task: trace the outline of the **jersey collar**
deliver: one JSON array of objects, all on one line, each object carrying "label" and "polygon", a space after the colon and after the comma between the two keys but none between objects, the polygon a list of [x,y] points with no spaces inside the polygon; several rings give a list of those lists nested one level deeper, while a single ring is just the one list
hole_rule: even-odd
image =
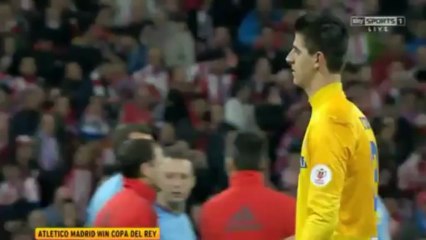
[{"label": "jersey collar", "polygon": [[312,107],[312,109],[316,109],[320,107],[323,103],[334,100],[339,96],[343,96],[344,97],[345,95],[343,91],[342,84],[341,82],[333,82],[321,88],[316,92],[309,98],[309,101]]},{"label": "jersey collar", "polygon": [[158,203],[155,204],[155,205],[158,211],[166,213],[172,215],[176,216],[180,216],[184,214],[186,213],[184,212],[179,212],[175,211],[177,212],[172,211],[168,208]]},{"label": "jersey collar", "polygon": [[233,172],[230,178],[230,183],[231,187],[251,187],[255,185],[264,185],[264,177],[262,173],[257,171],[253,171],[246,170],[242,171]]},{"label": "jersey collar", "polygon": [[124,178],[124,188],[131,189],[133,190],[139,195],[152,204],[155,202],[156,198],[156,192],[152,187],[138,179]]}]

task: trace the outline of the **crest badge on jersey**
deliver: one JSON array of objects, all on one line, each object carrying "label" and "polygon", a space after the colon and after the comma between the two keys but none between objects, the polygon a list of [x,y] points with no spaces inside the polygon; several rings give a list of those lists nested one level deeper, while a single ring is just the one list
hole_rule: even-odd
[{"label": "crest badge on jersey", "polygon": [[316,186],[321,187],[326,186],[332,179],[332,173],[330,168],[325,165],[321,164],[318,164],[313,167],[311,171],[311,177],[310,175],[311,181],[311,183]]}]

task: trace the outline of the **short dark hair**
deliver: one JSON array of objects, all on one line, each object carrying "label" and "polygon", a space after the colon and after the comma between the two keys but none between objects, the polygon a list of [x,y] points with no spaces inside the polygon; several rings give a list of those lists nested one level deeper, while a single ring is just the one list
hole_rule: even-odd
[{"label": "short dark hair", "polygon": [[168,148],[170,149],[165,150],[165,155],[170,158],[179,159],[188,159],[188,153],[185,151],[183,151],[178,149],[172,148]]},{"label": "short dark hair", "polygon": [[193,163],[191,159],[190,159],[191,157],[189,153],[189,152],[176,149],[169,149],[166,154],[166,156],[173,160],[186,160],[190,162],[191,162],[192,172],[194,175],[196,170]]},{"label": "short dark hair", "polygon": [[129,139],[129,135],[134,132],[136,132],[146,134],[152,134],[152,132],[151,128],[145,125],[141,124],[127,124],[123,125],[118,125],[115,129],[112,135],[112,143],[115,154],[118,150],[122,143]]},{"label": "short dark hair", "polygon": [[345,60],[345,56],[347,51],[349,34],[345,24],[338,18],[329,13],[323,13],[319,14],[313,13],[309,13],[298,18],[295,23],[295,32],[302,34],[309,54],[313,54],[319,51],[323,53],[327,62],[327,67],[330,72],[335,73],[340,72],[344,66]]},{"label": "short dark hair", "polygon": [[137,178],[142,177],[140,170],[140,164],[151,162],[154,158],[154,141],[147,139],[128,139],[119,147],[117,157],[119,163],[121,167],[121,171],[124,176],[128,178]]},{"label": "short dark hair", "polygon": [[249,170],[262,171],[264,167],[264,162],[266,159],[265,151],[266,143],[264,139],[255,133],[247,132],[242,132],[237,134],[234,144],[233,143],[232,156],[236,170]]}]

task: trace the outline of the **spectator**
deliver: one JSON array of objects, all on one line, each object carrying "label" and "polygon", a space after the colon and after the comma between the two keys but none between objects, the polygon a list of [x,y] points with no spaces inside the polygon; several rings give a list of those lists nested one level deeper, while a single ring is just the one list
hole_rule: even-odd
[{"label": "spectator", "polygon": [[[131,37],[123,37],[122,41],[126,41],[122,44],[125,45],[122,47],[128,48],[127,57],[127,68],[128,72],[132,74],[137,71],[141,69],[146,65],[147,61],[148,49],[145,42],[141,41],[137,41]],[[146,29],[147,27],[143,28]]]},{"label": "spectator", "polygon": [[148,61],[148,65],[133,74],[134,79],[138,85],[142,85],[150,90],[150,95],[153,97],[165,97],[167,92],[169,88],[169,81],[167,72],[165,72],[163,55],[162,51],[158,48],[153,48],[149,50]]},{"label": "spectator", "polygon": [[403,34],[397,33],[393,33],[389,38],[388,45],[386,51],[374,61],[373,66],[373,78],[376,85],[378,85],[385,81],[388,76],[387,72],[386,72],[390,64],[394,61],[401,61],[407,68],[412,66],[412,61],[409,55],[404,52],[405,38]]},{"label": "spectator", "polygon": [[69,96],[72,108],[76,110],[75,114],[79,118],[88,104],[90,99],[90,96],[92,92],[92,88],[91,83],[84,78],[81,66],[76,62],[71,62],[66,64],[65,71],[65,78],[62,82],[61,89],[62,94]]},{"label": "spectator", "polygon": [[51,50],[57,50],[61,49],[65,46],[67,46],[70,42],[71,27],[68,22],[64,22],[65,19],[61,19],[61,10],[57,8],[51,7],[44,12],[43,17],[38,23],[34,24],[33,28],[34,28],[32,33],[34,38],[34,41],[38,42],[38,40],[48,40],[52,47]]},{"label": "spectator", "polygon": [[94,175],[91,169],[94,163],[94,151],[91,145],[87,144],[79,147],[74,157],[73,165],[65,181],[64,185],[69,189],[74,206],[76,209],[76,217],[79,222],[83,222],[86,218],[85,212],[94,186],[93,179],[94,179]]},{"label": "spectator", "polygon": [[34,171],[37,166],[36,158],[34,156],[35,151],[34,146],[35,142],[34,141],[30,136],[25,135],[21,135],[17,137],[16,142],[17,146],[15,154],[15,160],[18,165],[23,176],[32,176],[34,175],[32,171],[33,169]]},{"label": "spectator", "polygon": [[193,97],[197,93],[197,89],[194,89],[193,83],[189,79],[189,77],[185,71],[186,69],[183,67],[176,67],[172,69],[170,90],[168,93],[166,101],[169,103],[165,106],[164,113],[164,120],[171,123],[175,124],[184,118],[188,117],[187,101]]},{"label": "spectator", "polygon": [[16,78],[12,84],[12,88],[16,91],[19,92],[25,90],[27,87],[32,86],[36,84],[42,84],[42,82],[38,75],[38,71],[34,57],[30,56],[25,56],[20,60],[19,69],[19,77]]},{"label": "spectator", "polygon": [[107,136],[110,130],[109,124],[105,119],[105,114],[100,97],[92,97],[89,104],[86,109],[81,119],[80,128],[81,137],[86,140],[94,140],[101,139]]},{"label": "spectator", "polygon": [[66,130],[71,131],[72,131],[75,126],[76,122],[76,118],[71,108],[69,98],[65,96],[60,96],[55,100],[55,105],[53,111],[55,115],[58,119],[58,121],[62,122],[65,126]]},{"label": "spectator", "polygon": [[64,206],[64,211],[63,216],[64,214],[64,219],[63,223],[64,223],[63,227],[81,227],[81,223],[78,217],[78,213],[77,215],[78,210],[74,203],[74,202],[69,200],[69,201],[66,202]]},{"label": "spectator", "polygon": [[270,24],[277,23],[281,18],[281,14],[275,10],[274,10],[272,5],[272,1],[268,0],[265,1],[261,0],[257,1],[256,9],[248,13],[244,18],[242,22],[238,31],[238,35],[239,41],[243,44],[248,47],[252,47],[254,43],[260,35],[262,27],[266,24]]},{"label": "spectator", "polygon": [[416,197],[416,206],[414,216],[401,227],[402,228],[399,236],[397,236],[399,240],[400,239],[402,240],[417,239],[422,238],[426,236],[426,228],[423,223],[425,219],[426,192],[422,191]]},{"label": "spectator", "polygon": [[281,171],[284,168],[289,165],[291,160],[286,158],[292,153],[292,150],[297,149],[301,146],[303,138],[304,131],[303,130],[308,126],[310,114],[307,110],[299,112],[295,116],[295,121],[280,137],[279,145],[277,146],[276,159],[276,164],[275,166],[277,171]]},{"label": "spectator", "polygon": [[212,57],[213,59],[208,65],[208,69],[206,74],[201,74],[198,78],[198,84],[202,94],[208,99],[209,103],[214,104],[219,104],[223,105],[230,97],[232,87],[235,81],[235,76],[227,72],[227,66],[225,57],[224,52],[215,52]]},{"label": "spectator", "polygon": [[231,95],[233,96],[225,103],[225,114],[224,116],[225,122],[233,126],[237,129],[243,131],[247,130],[252,129],[253,125],[250,124],[253,122],[253,112],[251,107],[248,102],[250,95],[250,89],[248,85],[243,83],[234,85]]},{"label": "spectator", "polygon": [[2,55],[0,62],[0,72],[4,73],[5,72],[11,67],[13,62],[13,58],[17,49],[16,48],[15,38],[12,36],[5,36],[2,42]]},{"label": "spectator", "polygon": [[160,167],[159,172],[159,186],[161,190],[158,195],[156,210],[158,215],[159,222],[159,226],[161,229],[161,238],[165,240],[169,240],[177,238],[187,240],[195,240],[196,238],[191,222],[188,216],[184,213],[186,201],[195,183],[194,169],[190,161],[177,155],[171,155],[171,158],[166,158]]},{"label": "spectator", "polygon": [[374,94],[371,90],[369,85],[363,82],[359,81],[354,81],[346,83],[346,89],[347,95],[363,112],[366,116],[370,118],[374,117],[374,114],[379,111],[380,107],[380,97]]},{"label": "spectator", "polygon": [[148,89],[144,87],[140,86],[136,92],[133,101],[128,102],[124,105],[121,113],[121,117],[120,122],[124,124],[145,124],[151,126],[154,124],[154,120],[150,110],[153,101],[151,100],[153,99]]},{"label": "spectator", "polygon": [[21,33],[25,31],[24,24],[24,22],[20,21],[18,21],[18,18],[13,10],[11,5],[6,2],[0,5],[0,13],[2,16],[2,22],[0,26],[0,32],[3,33],[8,33],[12,32],[17,33]]},{"label": "spectator", "polygon": [[266,84],[273,80],[272,77],[272,72],[270,63],[269,63],[267,58],[259,58],[256,63],[255,67],[254,72],[251,79],[252,83],[253,100],[256,102],[262,102],[262,97]]},{"label": "spectator", "polygon": [[165,146],[171,146],[175,144],[176,142],[176,135],[175,130],[173,125],[167,123],[163,125],[159,134],[158,141],[160,145]]},{"label": "spectator", "polygon": [[398,185],[401,190],[409,190],[413,191],[424,188],[425,184],[425,180],[424,176],[426,167],[425,168],[426,162],[426,147],[423,139],[418,144],[415,151],[411,154],[407,160],[398,168],[398,177],[399,181]]},{"label": "spectator", "polygon": [[236,55],[229,29],[223,26],[221,26],[214,29],[214,34],[212,40],[207,45],[206,54],[210,51],[223,51],[225,55],[227,65],[229,68],[233,68],[237,67],[238,61],[239,60],[237,55]]},{"label": "spectator", "polygon": [[28,227],[33,230],[34,230],[39,227],[43,227],[47,226],[47,221],[45,215],[43,211],[39,209],[36,209],[31,212],[28,217]]},{"label": "spectator", "polygon": [[9,86],[4,85],[0,85],[0,111],[3,112],[9,112],[11,107],[11,103],[10,105],[12,99],[11,97],[12,91]]},{"label": "spectator", "polygon": [[9,205],[15,202],[20,198],[19,185],[21,184],[19,174],[20,174],[19,169],[16,165],[12,164],[8,164],[3,167],[2,171],[3,171],[4,180],[1,185],[0,190],[1,188],[1,205]]},{"label": "spectator", "polygon": [[18,229],[14,232],[13,233],[11,237],[11,240],[31,240],[33,238],[34,234],[32,230],[29,230],[25,228],[22,228]]},{"label": "spectator", "polygon": [[53,198],[53,203],[44,209],[44,212],[46,216],[48,226],[64,226],[64,220],[63,216],[64,212],[64,207],[65,203],[71,199],[71,194],[68,188],[67,188],[63,186],[59,186],[55,191],[54,200]]},{"label": "spectator", "polygon": [[416,19],[414,22],[414,37],[407,45],[407,50],[411,53],[417,52],[418,48],[423,47],[426,45],[426,33],[425,29],[426,25],[426,21],[423,17],[423,19]]},{"label": "spectator", "polygon": [[7,114],[0,112],[0,159],[2,159],[1,162],[4,162],[8,160],[10,156],[9,148],[8,143],[8,139],[9,121],[9,117]]},{"label": "spectator", "polygon": [[154,25],[148,29],[147,30],[146,34],[147,38],[147,44],[149,48],[153,48],[164,49],[166,42],[174,33],[173,25],[171,21],[170,20],[170,16],[163,9],[159,9],[154,15],[152,18]]},{"label": "spectator", "polygon": [[294,146],[290,151],[288,159],[288,166],[284,169],[282,170],[281,175],[282,187],[285,191],[293,196],[297,196],[297,187],[298,179],[300,164],[300,147]]},{"label": "spectator", "polygon": [[165,48],[165,62],[166,66],[170,67],[181,66],[190,66],[194,64],[195,60],[195,44],[190,32],[188,30],[184,18],[177,18],[174,22],[174,28],[176,28],[173,35],[166,41]]},{"label": "spectator", "polygon": [[258,57],[265,57],[270,63],[272,73],[276,73],[287,66],[285,62],[281,61],[282,58],[285,58],[285,54],[282,50],[284,44],[280,38],[278,33],[271,25],[267,25],[262,28],[261,34],[257,40],[256,53]]},{"label": "spectator", "polygon": [[187,142],[193,146],[199,137],[203,132],[206,128],[206,123],[203,118],[207,111],[207,104],[203,97],[197,96],[191,99],[187,107],[188,115],[186,118],[182,118],[176,125],[176,133],[178,138],[183,140]]},{"label": "spectator", "polygon": [[[10,124],[9,139],[13,139],[10,143],[14,144],[16,137],[20,135],[27,135],[32,136],[37,130],[39,123],[41,115],[39,111],[40,106],[43,99],[43,94],[40,89],[36,88],[31,88],[22,93],[23,103],[22,107],[11,119]],[[12,145],[13,150],[14,145]]]},{"label": "spectator", "polygon": [[38,163],[41,169],[41,170],[50,171],[57,168],[61,164],[62,158],[62,154],[61,147],[60,143],[56,137],[56,131],[55,120],[53,116],[49,114],[44,114],[41,119],[37,141]]},{"label": "spectator", "polygon": [[354,28],[355,29],[351,29],[352,33],[349,39],[348,44],[348,55],[351,63],[358,64],[366,62],[368,59],[370,54],[369,49],[369,34],[365,32],[360,29]]}]

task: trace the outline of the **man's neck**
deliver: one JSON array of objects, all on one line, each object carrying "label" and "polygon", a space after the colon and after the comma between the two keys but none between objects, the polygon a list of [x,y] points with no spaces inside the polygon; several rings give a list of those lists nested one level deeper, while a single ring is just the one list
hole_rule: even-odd
[{"label": "man's neck", "polygon": [[144,184],[149,185],[147,186],[151,186],[152,185],[148,179],[144,177],[140,177],[139,180],[141,182]]},{"label": "man's neck", "polygon": [[168,210],[173,213],[180,214],[178,213],[183,213],[185,210],[185,202],[170,202],[165,199],[164,195],[160,193],[160,194],[157,195],[157,203],[162,207]]},{"label": "man's neck", "polygon": [[149,186],[157,192],[160,190],[160,189],[147,178],[145,177],[143,177],[139,179],[140,181],[148,186]]},{"label": "man's neck", "polygon": [[327,85],[334,82],[340,82],[341,80],[341,75],[339,74],[320,74],[318,73],[313,79],[308,86],[304,87],[304,90],[310,99],[316,92],[317,92],[322,88]]}]

